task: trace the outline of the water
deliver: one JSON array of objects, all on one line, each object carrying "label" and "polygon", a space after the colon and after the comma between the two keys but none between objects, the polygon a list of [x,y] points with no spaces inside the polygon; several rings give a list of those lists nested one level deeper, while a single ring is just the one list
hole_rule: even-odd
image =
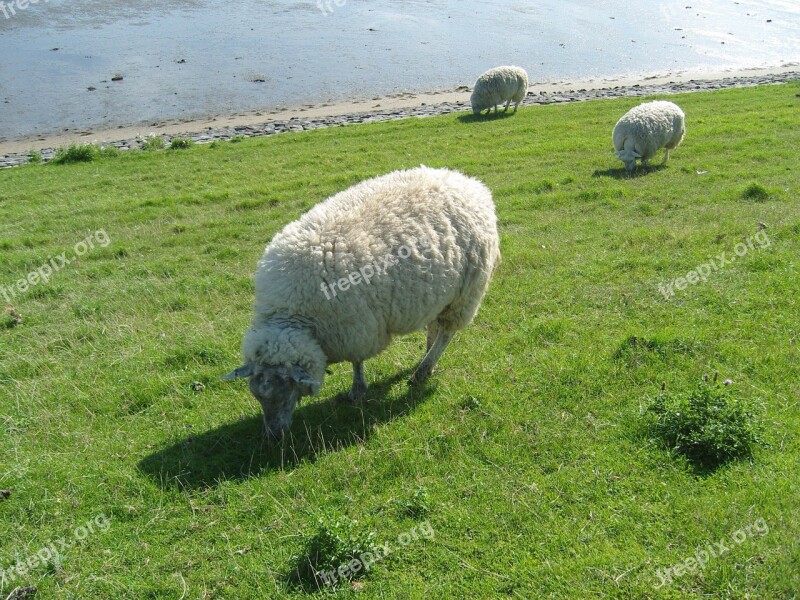
[{"label": "water", "polygon": [[766,66],[800,62],[800,2],[777,0],[694,0],[638,2],[615,0],[547,0],[536,2],[488,0],[251,0],[40,0],[8,17],[0,16],[0,140],[51,133],[283,107],[471,85],[483,70],[502,63],[524,66],[534,82],[641,73]]}]

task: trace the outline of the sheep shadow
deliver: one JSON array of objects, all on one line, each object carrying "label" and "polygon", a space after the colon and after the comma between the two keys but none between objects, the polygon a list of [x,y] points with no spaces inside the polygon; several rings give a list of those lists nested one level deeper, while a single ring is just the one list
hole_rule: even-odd
[{"label": "sheep shadow", "polygon": [[496,114],[493,112],[487,115],[483,114],[476,115],[472,113],[458,115],[457,120],[463,123],[488,122],[512,117],[516,113],[513,113],[511,107],[507,113],[502,110]]},{"label": "sheep shadow", "polygon": [[409,368],[370,386],[367,393],[368,401],[362,407],[346,402],[346,392],[326,400],[302,404],[296,409],[291,430],[281,443],[269,444],[264,433],[261,413],[217,428],[196,436],[189,436],[142,459],[137,467],[165,488],[192,489],[217,487],[223,481],[251,479],[271,470],[292,470],[304,462],[315,461],[317,456],[355,444],[362,443],[370,437],[376,424],[384,423],[410,412],[436,389],[432,383],[407,387],[400,396],[391,400],[385,399],[391,388],[401,380],[407,380],[413,370]]},{"label": "sheep shadow", "polygon": [[650,165],[646,167],[639,165],[630,173],[626,170],[624,166],[616,168],[610,168],[602,170],[595,170],[592,175],[592,177],[608,177],[616,179],[633,179],[645,176],[651,173],[659,171],[668,167],[664,164],[657,164],[655,165]]}]

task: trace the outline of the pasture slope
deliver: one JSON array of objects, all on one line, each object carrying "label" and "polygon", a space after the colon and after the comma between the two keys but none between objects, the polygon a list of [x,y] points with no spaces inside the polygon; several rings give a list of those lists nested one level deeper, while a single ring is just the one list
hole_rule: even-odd
[{"label": "pasture slope", "polygon": [[[618,118],[641,98],[521,108],[516,115],[476,120],[465,114],[327,129],[176,150],[132,153],[78,164],[25,166],[0,172],[0,283],[5,293],[0,331],[0,491],[0,563],[3,599],[19,586],[36,586],[38,598],[688,598],[797,598],[800,593],[800,152],[800,82],[670,96],[687,114],[687,137],[668,162],[627,179],[611,148],[611,130]],[[239,343],[251,316],[254,265],[272,235],[315,203],[367,177],[421,164],[455,168],[484,181],[493,191],[499,212],[503,260],[475,323],[452,342],[427,387],[411,391],[404,381],[422,353],[423,334],[397,339],[385,354],[368,362],[369,401],[363,409],[342,402],[350,382],[350,365],[334,365],[320,395],[298,407],[289,441],[272,450],[261,445],[261,410],[243,383],[218,380],[239,362]],[[713,371],[733,380],[733,393],[760,406],[768,447],[716,469],[701,472],[648,437],[643,409],[665,381],[668,390],[684,392]],[[342,529],[393,550],[352,582],[320,590],[291,578],[293,562],[324,513],[351,525]],[[723,253],[730,259],[694,283],[675,281]],[[16,284],[51,259],[56,266],[46,282]]]}]

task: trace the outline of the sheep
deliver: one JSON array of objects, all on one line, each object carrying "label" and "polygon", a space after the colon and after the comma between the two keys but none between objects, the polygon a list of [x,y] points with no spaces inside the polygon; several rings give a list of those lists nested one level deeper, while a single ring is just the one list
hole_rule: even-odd
[{"label": "sheep", "polygon": [[474,86],[470,101],[472,106],[473,114],[478,115],[485,109],[489,115],[493,105],[496,115],[498,111],[498,104],[505,102],[504,112],[508,111],[512,99],[515,103],[514,112],[516,112],[519,104],[526,95],[528,86],[528,75],[524,69],[514,66],[502,66],[488,70],[479,77]]},{"label": "sheep", "polygon": [[665,154],[662,164],[667,162],[671,150],[676,148],[681,142],[685,133],[685,114],[676,104],[666,101],[651,101],[637,106],[628,111],[616,124],[613,131],[612,140],[616,156],[624,162],[626,170],[630,173],[635,167],[637,158],[641,159],[643,165],[647,166],[648,162],[661,147],[665,147]]},{"label": "sheep", "polygon": [[328,364],[351,361],[354,379],[348,397],[351,402],[364,400],[367,388],[363,362],[385,350],[393,337],[427,328],[426,351],[409,384],[425,381],[456,332],[472,323],[500,258],[495,209],[490,190],[479,181],[452,170],[420,167],[366,180],[327,199],[284,228],[269,242],[256,269],[254,317],[242,343],[243,365],[226,375],[224,379],[248,377],[250,390],[262,406],[265,429],[272,442],[289,430],[295,406],[302,397],[316,395],[322,387]]}]

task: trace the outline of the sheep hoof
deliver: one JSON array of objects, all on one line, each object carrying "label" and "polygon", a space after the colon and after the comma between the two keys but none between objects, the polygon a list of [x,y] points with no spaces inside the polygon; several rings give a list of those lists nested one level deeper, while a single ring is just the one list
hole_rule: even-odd
[{"label": "sheep hoof", "polygon": [[348,403],[355,404],[360,404],[364,402],[366,397],[366,389],[358,389],[352,388],[347,395],[347,399]]},{"label": "sheep hoof", "polygon": [[282,444],[286,435],[285,431],[276,432],[270,429],[265,429],[262,433],[262,438],[266,446],[271,448]]},{"label": "sheep hoof", "polygon": [[408,385],[412,386],[420,384],[424,382],[429,378],[431,374],[431,370],[419,370],[414,372],[408,382]]}]

